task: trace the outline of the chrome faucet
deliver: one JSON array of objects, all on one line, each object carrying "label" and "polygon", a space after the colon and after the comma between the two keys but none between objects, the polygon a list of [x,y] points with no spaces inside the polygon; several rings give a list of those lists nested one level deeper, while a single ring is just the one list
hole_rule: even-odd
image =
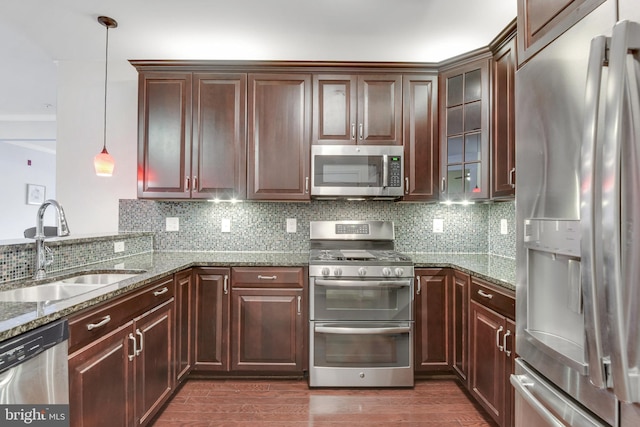
[{"label": "chrome faucet", "polygon": [[46,208],[50,205],[55,208],[57,215],[57,236],[63,237],[70,234],[69,229],[62,206],[57,201],[50,199],[44,202],[38,209],[36,220],[36,233],[34,237],[36,241],[36,263],[34,279],[42,279],[46,277],[46,267],[50,265],[53,261],[53,257],[47,260],[47,253],[51,254],[51,250],[45,247],[44,241],[46,237],[44,231],[43,219]]}]

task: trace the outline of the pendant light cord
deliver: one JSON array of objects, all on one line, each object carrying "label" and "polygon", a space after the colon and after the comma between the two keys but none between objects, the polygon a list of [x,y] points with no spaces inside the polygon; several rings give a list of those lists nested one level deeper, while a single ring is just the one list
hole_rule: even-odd
[{"label": "pendant light cord", "polygon": [[103,150],[106,150],[107,125],[107,93],[108,71],[108,56],[109,30],[109,26],[106,26],[106,36],[105,59],[105,72],[104,95],[104,119],[103,124],[104,122],[103,137]]}]

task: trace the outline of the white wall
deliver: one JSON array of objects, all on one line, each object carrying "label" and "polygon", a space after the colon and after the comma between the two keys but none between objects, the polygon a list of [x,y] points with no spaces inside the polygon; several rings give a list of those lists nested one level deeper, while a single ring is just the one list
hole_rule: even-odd
[{"label": "white wall", "polygon": [[57,199],[64,207],[72,234],[76,235],[118,231],[118,199],[123,198],[136,198],[137,177],[137,71],[126,61],[109,63],[109,75],[107,109],[107,149],[115,160],[114,175],[109,178],[95,176],[92,159],[102,150],[103,139],[104,89],[104,62],[61,61],[58,65],[57,138]]},{"label": "white wall", "polygon": [[[46,189],[46,198],[56,198],[55,180],[56,162],[56,154],[51,150],[38,150],[7,142],[0,142],[0,175],[2,179],[2,185],[0,185],[0,199],[3,203],[0,207],[0,240],[23,238],[23,230],[36,225],[36,216],[39,205],[27,205],[26,190],[27,184],[45,185]],[[56,219],[47,212],[46,225],[54,225]],[[32,165],[27,165],[30,159]]]}]

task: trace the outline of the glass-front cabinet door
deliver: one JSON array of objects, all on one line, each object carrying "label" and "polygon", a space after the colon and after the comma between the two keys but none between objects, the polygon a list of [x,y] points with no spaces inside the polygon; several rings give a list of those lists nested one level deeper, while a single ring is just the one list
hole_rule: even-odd
[{"label": "glass-front cabinet door", "polygon": [[441,75],[440,83],[442,96],[440,102],[440,109],[443,118],[440,129],[441,141],[441,173],[440,188],[442,201],[458,201],[488,198],[490,182],[488,172],[490,164],[489,153],[489,58],[446,69]]}]

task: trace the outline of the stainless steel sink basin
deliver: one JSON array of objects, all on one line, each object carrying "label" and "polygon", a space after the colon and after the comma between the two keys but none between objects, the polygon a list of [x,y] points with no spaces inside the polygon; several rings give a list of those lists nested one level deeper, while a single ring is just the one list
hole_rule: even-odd
[{"label": "stainless steel sink basin", "polygon": [[62,283],[69,284],[79,284],[102,285],[110,284],[115,283],[135,276],[138,274],[124,273],[93,273],[91,274],[85,274],[68,278],[61,280]]},{"label": "stainless steel sink basin", "polygon": [[104,285],[71,284],[59,282],[45,284],[15,289],[0,292],[0,301],[11,302],[30,302],[53,301],[65,299],[96,289]]}]

